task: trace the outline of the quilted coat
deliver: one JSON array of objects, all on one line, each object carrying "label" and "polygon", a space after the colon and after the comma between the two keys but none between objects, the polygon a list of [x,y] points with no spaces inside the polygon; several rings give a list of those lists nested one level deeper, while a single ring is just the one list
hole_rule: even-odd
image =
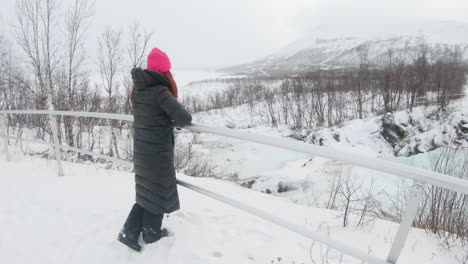
[{"label": "quilted coat", "polygon": [[131,73],[134,85],[134,90],[131,97],[133,104],[134,126],[134,157],[133,155],[136,189],[136,203],[145,209],[155,214],[170,213],[180,208],[174,164],[174,139],[173,128],[190,125],[192,118],[190,114],[176,99],[169,90],[169,82],[159,72],[151,70],[144,70],[140,68],[132,68]]}]

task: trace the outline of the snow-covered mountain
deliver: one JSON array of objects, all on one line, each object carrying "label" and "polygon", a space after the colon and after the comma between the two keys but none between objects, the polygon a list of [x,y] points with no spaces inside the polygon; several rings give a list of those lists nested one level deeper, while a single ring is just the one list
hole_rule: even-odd
[{"label": "snow-covered mountain", "polygon": [[223,71],[241,74],[268,75],[302,72],[318,68],[332,68],[353,66],[359,63],[362,54],[366,53],[368,59],[374,62],[378,62],[386,58],[390,49],[394,51],[394,56],[400,57],[410,61],[417,56],[417,49],[420,44],[427,43],[433,56],[448,47],[460,46],[464,55],[464,59],[468,61],[468,24],[450,21],[439,22],[399,23],[384,26],[368,24],[326,25],[318,27],[308,35],[291,43],[277,52],[266,57],[252,62],[223,69]]}]

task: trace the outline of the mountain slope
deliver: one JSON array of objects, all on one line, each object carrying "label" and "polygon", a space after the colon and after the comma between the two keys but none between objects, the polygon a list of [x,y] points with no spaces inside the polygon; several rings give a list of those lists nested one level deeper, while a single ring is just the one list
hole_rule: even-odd
[{"label": "mountain slope", "polygon": [[320,68],[333,68],[354,66],[359,64],[362,54],[367,54],[367,58],[373,62],[377,63],[387,58],[389,49],[394,50],[394,56],[410,61],[416,57],[418,53],[417,46],[426,41],[430,50],[435,51],[431,55],[436,55],[445,49],[458,45],[463,49],[464,58],[468,58],[468,25],[455,22],[435,22],[423,24],[397,25],[386,28],[366,26],[365,30],[359,25],[322,26],[313,31],[310,35],[293,42],[279,51],[262,59],[248,63],[223,69],[223,71],[241,74],[260,75],[270,75],[302,72]]}]

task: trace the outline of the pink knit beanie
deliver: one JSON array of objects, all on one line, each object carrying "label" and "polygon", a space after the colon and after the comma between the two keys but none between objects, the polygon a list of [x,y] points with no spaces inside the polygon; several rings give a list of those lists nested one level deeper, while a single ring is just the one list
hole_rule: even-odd
[{"label": "pink knit beanie", "polygon": [[171,63],[167,54],[158,48],[154,47],[150,53],[147,58],[147,69],[152,70],[154,70],[160,72],[166,72],[170,71],[171,67]]}]

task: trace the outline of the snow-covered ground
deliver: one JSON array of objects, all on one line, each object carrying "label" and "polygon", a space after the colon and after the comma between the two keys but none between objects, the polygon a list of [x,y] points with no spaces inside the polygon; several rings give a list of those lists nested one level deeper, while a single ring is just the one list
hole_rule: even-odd
[{"label": "snow-covered ground", "polygon": [[[65,177],[56,176],[56,165],[54,161],[24,155],[12,146],[13,162],[7,162],[2,151],[0,155],[0,175],[2,182],[0,186],[0,263],[10,264],[37,263],[113,263],[237,263],[321,263],[327,253],[329,263],[338,263],[341,257],[340,253],[334,250],[327,251],[326,247],[236,209],[184,188],[179,188],[180,192],[182,209],[166,217],[163,224],[174,234],[154,244],[145,246],[141,253],[135,253],[116,241],[116,237],[134,200],[134,186],[132,173],[104,169],[96,166],[64,162]],[[377,220],[361,229],[351,227],[341,228],[341,219],[336,211],[301,206],[284,199],[242,188],[230,183],[213,179],[193,178],[178,174],[178,177],[256,207],[313,230],[319,230],[333,238],[380,257],[385,257],[398,227],[395,223]],[[438,263],[442,264],[457,263],[456,256],[461,257],[468,249],[454,242],[449,251],[443,246],[444,242],[418,229],[412,229],[399,263]],[[341,263],[361,263],[350,257],[344,256]]]},{"label": "snow-covered ground", "polygon": [[[134,199],[134,186],[132,173],[105,169],[102,164],[77,164],[64,162],[66,177],[56,177],[55,161],[25,156],[13,146],[14,160],[8,164],[0,151],[0,233],[0,263],[146,263],[150,262],[165,263],[321,263],[327,253],[327,248],[241,211],[180,187],[182,209],[166,218],[165,225],[175,234],[155,244],[147,246],[141,254],[133,253],[115,240]],[[328,184],[336,168],[343,165],[326,159],[208,134],[200,134],[195,150],[211,160],[223,173],[237,173],[239,183],[255,179],[249,189],[221,180],[188,177],[183,175],[178,177],[278,215],[292,222],[327,234],[336,239],[381,257],[385,257],[398,227],[395,223],[374,219],[362,228],[342,227],[342,214],[336,211],[323,209],[329,195]],[[353,120],[338,128],[317,130],[314,135],[323,137],[325,145],[337,148],[345,148],[375,156],[395,159],[401,162],[427,168],[427,153],[411,157],[394,157],[392,148],[374,131],[379,128],[379,116],[362,120]],[[399,263],[460,263],[457,259],[465,256],[468,248],[451,241],[449,251],[445,242],[418,229],[413,229]],[[288,128],[270,128],[251,121],[246,105],[196,114],[193,119],[196,123],[218,126],[230,126],[254,133],[277,137],[292,136]],[[392,191],[402,182],[396,177],[365,169],[347,166],[360,179],[375,179],[375,194],[381,190]],[[181,91],[201,95],[217,90],[230,88],[221,82],[191,83],[180,80]],[[443,140],[443,128],[430,123],[423,123],[425,132],[414,135],[415,142],[427,142],[436,136]],[[464,102],[445,124],[449,127],[468,115],[468,101]],[[329,263],[339,263],[340,253],[332,249],[328,253]],[[395,122],[405,123],[410,115],[403,111],[395,114]],[[193,73],[196,79],[188,75],[187,79],[200,80],[206,77],[218,78],[216,74]],[[286,192],[277,192],[279,184],[297,187]],[[412,118],[425,119],[422,108],[411,114]],[[179,131],[179,144],[188,139],[189,134]],[[25,144],[24,148],[47,150],[34,144]],[[361,263],[349,257],[344,257],[342,263]],[[340,143],[333,138],[335,134],[339,134]],[[270,190],[274,195],[263,194]]]}]

